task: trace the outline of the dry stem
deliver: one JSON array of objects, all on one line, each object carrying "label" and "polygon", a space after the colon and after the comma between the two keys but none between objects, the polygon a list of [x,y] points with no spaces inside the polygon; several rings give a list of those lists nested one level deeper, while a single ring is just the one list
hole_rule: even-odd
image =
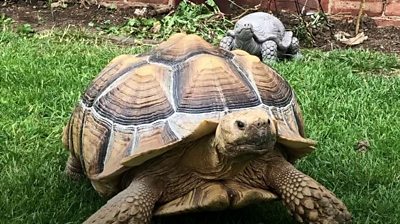
[{"label": "dry stem", "polygon": [[362,17],[365,3],[365,0],[359,0],[361,1],[360,4],[359,13],[357,17],[355,32],[355,34],[356,36],[359,32],[361,17]]}]

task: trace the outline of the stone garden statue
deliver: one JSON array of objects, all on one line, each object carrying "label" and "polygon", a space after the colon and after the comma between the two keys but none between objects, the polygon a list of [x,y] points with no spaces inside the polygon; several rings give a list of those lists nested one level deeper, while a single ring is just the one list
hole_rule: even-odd
[{"label": "stone garden statue", "polygon": [[297,38],[293,36],[293,31],[286,31],[282,22],[274,16],[270,14],[262,12],[256,12],[247,15],[238,20],[233,30],[229,30],[224,38],[220,41],[220,47],[227,50],[240,49],[257,56],[265,63],[275,61],[280,58],[297,58],[301,57],[299,50],[299,42]]}]

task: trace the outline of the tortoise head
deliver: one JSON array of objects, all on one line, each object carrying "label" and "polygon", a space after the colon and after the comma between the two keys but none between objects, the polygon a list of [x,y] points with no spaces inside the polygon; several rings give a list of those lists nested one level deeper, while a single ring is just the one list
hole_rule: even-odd
[{"label": "tortoise head", "polygon": [[216,130],[214,143],[219,153],[228,157],[255,156],[262,155],[275,149],[276,144],[282,145],[288,151],[286,152],[295,156],[296,158],[308,153],[315,149],[316,142],[310,139],[304,138],[299,132],[291,130],[284,122],[276,120],[268,115],[267,111],[258,108],[256,109],[250,109],[242,111],[233,112],[225,116],[220,122]]},{"label": "tortoise head", "polygon": [[269,150],[273,149],[277,139],[277,130],[275,121],[270,117],[265,110],[259,109],[251,109],[249,110],[239,111],[228,114],[221,120],[217,128],[215,138],[215,142],[218,152],[229,157],[234,157],[244,155],[259,155],[263,154]]},{"label": "tortoise head", "polygon": [[252,24],[248,23],[236,23],[234,29],[236,39],[237,38],[241,40],[249,40],[253,38],[254,37],[253,28]]}]

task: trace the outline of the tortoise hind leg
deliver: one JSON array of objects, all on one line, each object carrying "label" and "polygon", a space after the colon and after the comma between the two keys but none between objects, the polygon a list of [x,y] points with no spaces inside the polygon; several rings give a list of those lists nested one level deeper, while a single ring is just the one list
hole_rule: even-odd
[{"label": "tortoise hind leg", "polygon": [[80,162],[74,155],[70,154],[66,164],[65,171],[68,176],[72,179],[77,180],[78,180],[85,176],[84,175],[81,163]]},{"label": "tortoise hind leg", "polygon": [[291,44],[288,49],[287,52],[290,56],[292,58],[296,60],[301,59],[303,57],[301,53],[300,54],[300,49],[299,40],[295,37],[293,37],[292,40]]},{"label": "tortoise hind leg", "polygon": [[85,224],[92,223],[123,223],[146,224],[150,223],[152,216],[152,211],[161,194],[161,190],[148,182],[144,180],[134,180],[128,187],[109,200],[106,204],[84,222]]}]

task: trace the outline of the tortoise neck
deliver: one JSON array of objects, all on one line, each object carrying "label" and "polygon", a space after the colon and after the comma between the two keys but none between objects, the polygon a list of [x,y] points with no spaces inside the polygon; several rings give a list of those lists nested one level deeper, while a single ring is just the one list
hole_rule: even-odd
[{"label": "tortoise neck", "polygon": [[235,41],[236,48],[241,49],[248,52],[252,54],[256,54],[258,51],[260,47],[259,48],[259,43],[256,42],[254,38],[244,39],[240,38],[236,38]]},{"label": "tortoise neck", "polygon": [[243,160],[229,157],[219,152],[219,145],[216,143],[214,135],[210,135],[202,138],[194,145],[186,150],[182,160],[183,165],[191,170],[201,177],[205,179],[222,179],[229,178],[235,175],[245,167],[238,164],[243,163]]},{"label": "tortoise neck", "polygon": [[185,167],[189,168],[189,170],[202,174],[207,175],[210,173],[219,172],[219,165],[221,162],[217,152],[216,152],[214,144],[214,135],[210,135],[202,138],[198,140],[193,144],[186,149],[181,161]]}]

